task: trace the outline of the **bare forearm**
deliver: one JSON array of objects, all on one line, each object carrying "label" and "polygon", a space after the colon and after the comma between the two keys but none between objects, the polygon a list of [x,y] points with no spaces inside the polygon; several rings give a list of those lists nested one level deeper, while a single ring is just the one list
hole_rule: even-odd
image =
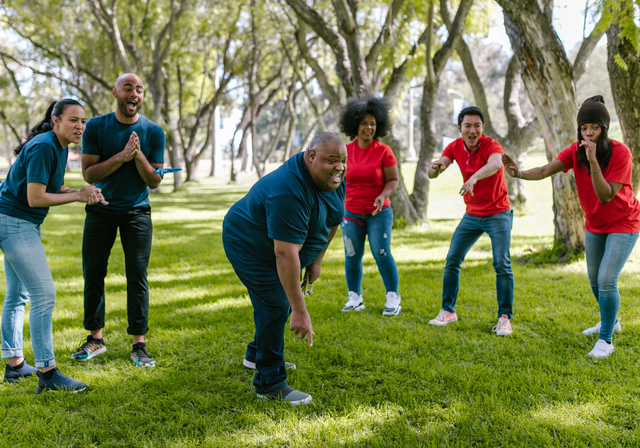
[{"label": "bare forearm", "polygon": [[595,192],[600,202],[603,204],[610,202],[617,193],[614,189],[612,185],[604,178],[603,174],[599,164],[595,163],[591,163],[590,169],[590,173],[592,180],[592,184]]},{"label": "bare forearm", "polygon": [[476,181],[478,181],[491,176],[495,174],[499,170],[502,165],[501,163],[487,163],[475,173],[472,177],[474,177]]},{"label": "bare forearm", "polygon": [[397,179],[393,179],[386,182],[383,190],[381,194],[382,196],[383,194],[385,198],[387,198],[394,192],[398,185],[399,181]]},{"label": "bare forearm", "polygon": [[155,173],[155,168],[151,165],[143,154],[139,152],[139,155],[134,159],[138,173],[139,173],[143,181],[152,189],[157,188],[160,184],[162,180],[161,176]]},{"label": "bare forearm", "polygon": [[80,200],[79,195],[77,189],[72,191],[61,192],[61,194],[49,193],[45,192],[45,193],[39,196],[35,197],[28,197],[28,202],[30,207],[39,208],[49,207],[54,206],[66,204]]},{"label": "bare forearm", "polygon": [[297,311],[306,310],[303,293],[300,287],[300,274],[301,270],[299,257],[297,253],[293,254],[284,254],[280,255],[276,254],[276,265],[279,278],[287,296],[292,310]]},{"label": "bare forearm", "polygon": [[104,161],[91,165],[83,170],[83,176],[86,182],[93,184],[103,179],[111,174],[121,167],[123,163],[122,157],[119,153]]}]

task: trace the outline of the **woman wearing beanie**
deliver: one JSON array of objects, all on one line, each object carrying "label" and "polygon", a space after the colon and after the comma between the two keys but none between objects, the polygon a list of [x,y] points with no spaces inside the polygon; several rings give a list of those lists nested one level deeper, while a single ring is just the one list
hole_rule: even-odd
[{"label": "woman wearing beanie", "polygon": [[622,331],[617,316],[620,303],[620,297],[617,285],[618,277],[636,242],[640,228],[640,214],[638,202],[634,196],[631,185],[632,173],[632,155],[628,147],[622,143],[609,139],[607,135],[610,118],[601,95],[586,99],[578,113],[578,141],[561,152],[555,160],[544,166],[521,172],[512,159],[504,154],[503,159],[506,170],[513,177],[529,180],[543,179],[561,171],[574,170],[579,199],[586,220],[585,249],[589,282],[600,308],[601,322],[583,331],[584,336],[599,332],[599,339],[588,355],[599,358],[608,357],[614,350],[612,335],[614,331]]},{"label": "woman wearing beanie", "polygon": [[397,188],[399,178],[396,159],[391,148],[375,139],[386,135],[390,127],[389,112],[387,105],[380,99],[372,98],[368,100],[354,99],[349,100],[340,120],[341,131],[354,140],[347,145],[348,165],[346,176],[347,187],[345,201],[345,216],[341,226],[345,248],[345,268],[348,291],[348,299],[341,312],[359,311],[365,308],[361,292],[362,278],[362,258],[364,254],[365,238],[368,237],[372,254],[376,262],[386,290],[386,304],[382,314],[386,316],[397,316],[401,310],[400,302],[398,269],[390,249],[393,214],[388,196]]}]

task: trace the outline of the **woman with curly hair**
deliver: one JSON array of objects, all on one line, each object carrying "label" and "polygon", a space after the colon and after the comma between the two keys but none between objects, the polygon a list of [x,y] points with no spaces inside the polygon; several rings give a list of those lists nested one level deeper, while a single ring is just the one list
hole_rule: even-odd
[{"label": "woman with curly hair", "polygon": [[397,265],[391,253],[391,234],[393,218],[389,197],[397,187],[399,178],[396,159],[391,148],[375,139],[385,136],[390,129],[389,108],[381,99],[373,98],[367,100],[355,99],[349,100],[340,120],[341,131],[354,140],[347,145],[348,167],[346,175],[347,188],[345,202],[345,216],[341,226],[345,249],[345,268],[348,291],[348,299],[341,312],[359,311],[365,308],[361,292],[362,276],[362,260],[364,253],[365,238],[368,236],[370,248],[385,286],[386,294],[386,304],[382,315],[387,316],[397,316],[401,310],[400,302],[401,298],[398,293],[399,279]]},{"label": "woman with curly hair", "polygon": [[630,149],[622,143],[609,139],[607,133],[610,117],[601,95],[586,99],[577,114],[577,141],[560,153],[556,159],[544,166],[521,171],[512,159],[503,154],[505,169],[513,177],[528,180],[540,180],[560,172],[574,171],[579,200],[585,216],[585,247],[588,277],[592,291],[599,305],[601,321],[582,332],[586,336],[599,332],[599,338],[589,355],[598,358],[608,357],[614,350],[612,339],[613,333],[622,331],[617,315],[620,303],[620,296],[617,283],[618,277],[635,245],[640,231],[640,208],[631,185],[633,159]]}]

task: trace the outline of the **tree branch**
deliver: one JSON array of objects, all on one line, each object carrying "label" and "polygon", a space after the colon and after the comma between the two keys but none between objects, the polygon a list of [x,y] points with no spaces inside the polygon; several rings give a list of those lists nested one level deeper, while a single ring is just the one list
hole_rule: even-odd
[{"label": "tree branch", "polygon": [[450,57],[458,40],[462,39],[462,34],[464,30],[465,20],[474,0],[461,0],[460,4],[457,11],[446,41],[440,49],[436,53],[433,58],[433,69],[436,75],[439,75],[442,71],[446,62]]},{"label": "tree branch", "polygon": [[384,25],[366,57],[365,58],[365,63],[368,71],[372,72],[383,49],[388,38],[390,37],[392,25],[404,4],[405,0],[392,0],[391,6],[388,10]]},{"label": "tree branch", "polygon": [[588,61],[593,51],[608,28],[611,20],[610,15],[606,14],[602,14],[602,16],[588,37],[583,40],[573,65],[573,79],[576,84],[588,67]]}]

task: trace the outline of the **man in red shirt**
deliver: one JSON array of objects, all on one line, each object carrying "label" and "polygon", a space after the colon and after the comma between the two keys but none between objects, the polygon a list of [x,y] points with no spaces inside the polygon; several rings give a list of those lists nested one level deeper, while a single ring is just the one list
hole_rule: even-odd
[{"label": "man in red shirt", "polygon": [[510,322],[512,315],[514,281],[509,252],[513,217],[509,202],[502,164],[503,149],[499,143],[492,139],[483,135],[484,119],[482,111],[476,107],[462,109],[458,117],[458,128],[462,137],[448,145],[439,159],[433,162],[427,174],[432,179],[436,178],[455,160],[460,168],[464,182],[460,190],[466,204],[466,212],[453,235],[445,265],[443,281],[442,308],[437,317],[430,321],[429,325],[444,326],[458,320],[455,308],[460,283],[460,266],[469,250],[485,231],[491,239],[493,256],[493,266],[496,273],[496,283],[498,306],[498,324],[492,329],[498,335],[508,335],[512,333]]}]

